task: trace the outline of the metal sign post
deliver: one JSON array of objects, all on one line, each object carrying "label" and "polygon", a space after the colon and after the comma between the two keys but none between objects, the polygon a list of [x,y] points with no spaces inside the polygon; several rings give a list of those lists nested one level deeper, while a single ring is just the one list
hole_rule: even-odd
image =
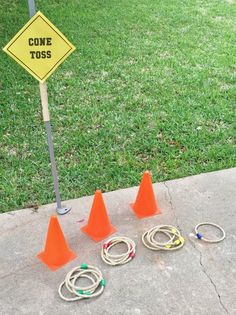
[{"label": "metal sign post", "polygon": [[61,32],[39,11],[36,14],[35,4],[35,0],[28,0],[28,3],[30,19],[26,24],[10,41],[3,49],[6,53],[23,67],[27,71],[40,82],[40,92],[44,122],[45,122],[51,165],[52,174],[54,183],[54,188],[57,206],[56,210],[58,214],[64,214],[68,212],[70,208],[62,206],[59,190],[59,186],[55,160],[51,129],[50,119],[48,107],[48,98],[46,80],[55,70],[75,49],[75,48]]},{"label": "metal sign post", "polygon": [[[71,207],[63,207],[61,203],[61,199],[59,189],[59,185],[57,172],[54,151],[52,136],[51,129],[50,117],[48,107],[48,100],[47,87],[46,82],[40,83],[42,82],[39,83],[40,87],[40,93],[42,106],[43,118],[45,124],[47,135],[48,146],[49,150],[51,165],[51,169],[53,178],[55,195],[56,195],[56,200],[57,206],[56,210],[58,214],[65,214],[70,211]],[[35,4],[35,0],[28,0],[29,12],[30,18],[34,16],[36,12]]]},{"label": "metal sign post", "polygon": [[48,107],[48,101],[47,86],[45,81],[44,83],[40,83],[40,93],[42,106],[43,118],[45,124],[47,135],[48,146],[49,150],[51,165],[52,174],[54,183],[54,191],[55,191],[57,207],[56,210],[58,214],[66,214],[71,208],[66,207],[62,207],[61,202],[60,194],[59,191],[59,187],[58,178],[55,159],[54,152],[51,129],[50,117]]}]

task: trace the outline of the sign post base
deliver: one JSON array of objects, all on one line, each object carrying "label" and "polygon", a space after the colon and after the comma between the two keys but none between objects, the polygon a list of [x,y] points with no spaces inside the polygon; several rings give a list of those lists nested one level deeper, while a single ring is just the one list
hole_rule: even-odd
[{"label": "sign post base", "polygon": [[63,215],[67,213],[71,210],[71,207],[64,207],[60,208],[56,208],[56,212],[60,215]]}]

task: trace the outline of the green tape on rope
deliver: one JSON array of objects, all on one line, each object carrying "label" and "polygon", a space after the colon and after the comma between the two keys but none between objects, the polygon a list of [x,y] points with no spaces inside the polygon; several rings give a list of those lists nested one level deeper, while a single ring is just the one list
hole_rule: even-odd
[{"label": "green tape on rope", "polygon": [[103,278],[100,282],[100,285],[105,287],[105,280]]},{"label": "green tape on rope", "polygon": [[[66,276],[64,281],[60,285],[58,289],[59,296],[64,300],[69,302],[70,301],[75,301],[84,299],[88,299],[99,296],[104,291],[105,287],[105,281],[101,272],[97,267],[89,265],[83,263],[77,267],[76,267],[69,272]],[[83,287],[79,285],[79,279],[84,278],[90,281],[90,285]],[[63,287],[69,291],[70,297],[64,296],[62,292]]]},{"label": "green tape on rope", "polygon": [[80,268],[83,269],[88,269],[88,265],[86,263],[82,263],[84,264],[81,264]]},{"label": "green tape on rope", "polygon": [[78,290],[76,291],[80,294],[84,294],[84,291],[82,290]]}]

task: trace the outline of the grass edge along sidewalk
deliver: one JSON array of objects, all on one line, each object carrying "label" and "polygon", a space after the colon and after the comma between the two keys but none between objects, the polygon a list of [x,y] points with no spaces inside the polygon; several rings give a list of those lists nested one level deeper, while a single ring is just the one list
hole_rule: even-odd
[{"label": "grass edge along sidewalk", "polygon": [[[77,51],[52,76],[48,82],[51,97],[49,101],[62,199],[69,199],[94,193],[97,188],[106,191],[137,185],[143,171],[147,169],[152,172],[154,182],[196,174],[235,166],[235,131],[233,127],[235,116],[234,92],[235,88],[235,62],[234,45],[235,7],[228,2],[210,1],[199,4],[192,0],[175,3],[142,0],[100,3],[90,1],[72,2],[58,6],[55,1],[46,4],[39,0],[36,6],[76,45]],[[0,155],[1,161],[0,212],[54,202],[53,187],[38,94],[38,85],[25,71],[11,61],[8,56],[3,55],[1,59],[2,76],[0,80],[1,112],[1,142]],[[0,7],[2,14],[0,41],[3,47],[28,19],[28,9],[17,2],[8,10],[7,0],[2,0]]]}]

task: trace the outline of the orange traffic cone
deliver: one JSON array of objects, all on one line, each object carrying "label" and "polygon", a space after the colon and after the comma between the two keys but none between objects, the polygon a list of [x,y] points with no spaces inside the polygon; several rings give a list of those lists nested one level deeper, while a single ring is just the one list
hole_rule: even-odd
[{"label": "orange traffic cone", "polygon": [[115,232],[116,232],[116,228],[111,225],[105,206],[103,199],[102,194],[100,190],[97,190],[94,197],[92,207],[90,213],[89,219],[87,225],[81,228],[82,231],[95,241],[98,242],[104,239]]},{"label": "orange traffic cone", "polygon": [[141,181],[137,197],[135,203],[134,203],[130,205],[133,210],[137,216],[137,217],[142,218],[152,216],[161,213],[160,209],[158,208],[157,203],[155,199],[154,193],[152,185],[151,176],[149,172],[145,171]]},{"label": "orange traffic cone", "polygon": [[37,257],[53,271],[59,268],[64,265],[71,260],[73,260],[76,256],[76,254],[70,250],[65,239],[58,220],[56,216],[52,216],[50,220],[48,230],[45,247],[44,251],[38,254]]}]

